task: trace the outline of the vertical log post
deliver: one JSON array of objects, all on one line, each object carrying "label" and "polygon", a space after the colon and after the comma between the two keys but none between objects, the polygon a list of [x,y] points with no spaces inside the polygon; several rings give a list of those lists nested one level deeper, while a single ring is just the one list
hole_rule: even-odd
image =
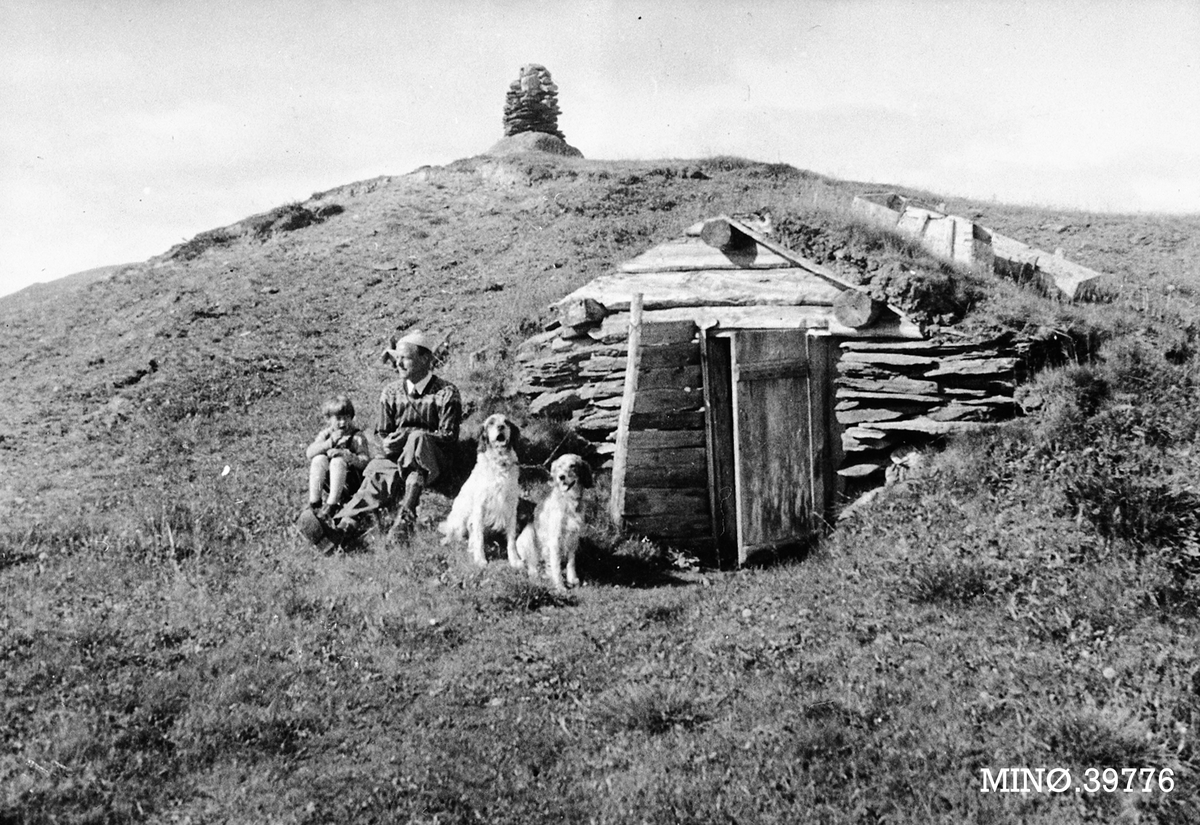
[{"label": "vertical log post", "polygon": [[641,352],[641,328],[643,293],[637,293],[632,296],[630,309],[629,332],[627,342],[627,360],[622,403],[618,425],[611,484],[610,515],[614,524],[623,529],[623,521],[630,422],[637,391]]}]

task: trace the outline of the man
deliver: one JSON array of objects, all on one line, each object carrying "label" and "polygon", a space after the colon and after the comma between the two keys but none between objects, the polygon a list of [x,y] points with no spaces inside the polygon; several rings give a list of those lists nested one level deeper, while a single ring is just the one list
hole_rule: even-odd
[{"label": "man", "polygon": [[343,532],[356,532],[368,526],[368,516],[378,524],[383,510],[401,500],[396,520],[388,534],[389,539],[411,532],[416,520],[416,512],[423,490],[437,479],[449,460],[449,448],[457,441],[462,417],[462,406],[458,388],[432,373],[433,360],[432,343],[424,333],[415,330],[394,341],[383,355],[396,366],[400,378],[385,385],[381,393],[379,417],[375,432],[383,454],[372,459],[364,471],[364,480],[358,491],[337,515],[336,527]]}]

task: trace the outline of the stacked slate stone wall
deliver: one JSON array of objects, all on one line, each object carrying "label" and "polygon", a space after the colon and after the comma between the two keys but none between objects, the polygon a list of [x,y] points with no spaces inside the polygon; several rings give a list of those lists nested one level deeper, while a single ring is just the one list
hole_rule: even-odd
[{"label": "stacked slate stone wall", "polygon": [[[843,457],[838,472],[850,490],[880,482],[888,468],[902,461],[914,450],[952,433],[978,429],[1022,413],[1014,397],[1016,388],[1045,365],[1087,358],[1090,344],[1054,330],[1028,336],[1005,335],[985,340],[843,340],[836,370],[836,417],[841,430]],[[520,391],[529,398],[530,413],[570,422],[572,428],[606,458],[613,454],[624,385],[628,313],[620,313],[572,326],[560,326],[527,340],[519,350]]]},{"label": "stacked slate stone wall", "polygon": [[1094,348],[1091,343],[1061,331],[1047,329],[1025,337],[1008,334],[986,340],[937,341],[846,341],[841,344],[842,353],[837,370],[835,415],[842,429],[843,460],[838,472],[852,490],[858,482],[878,482],[891,469],[905,464],[914,450],[952,433],[979,429],[1022,413],[1015,397],[1016,388],[1045,366],[1087,359]]},{"label": "stacked slate stone wall", "polygon": [[521,376],[519,390],[529,398],[529,407],[532,414],[568,421],[578,435],[591,443],[607,468],[615,449],[615,440],[624,389],[629,317],[628,313],[620,313],[572,327],[564,326],[537,335],[524,342],[517,355]]}]

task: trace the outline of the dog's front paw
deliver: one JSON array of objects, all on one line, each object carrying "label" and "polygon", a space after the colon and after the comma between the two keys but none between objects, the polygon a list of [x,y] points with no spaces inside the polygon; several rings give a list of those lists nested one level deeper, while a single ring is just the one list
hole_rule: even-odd
[{"label": "dog's front paw", "polygon": [[515,569],[519,569],[526,566],[524,559],[521,556],[515,548],[508,551],[508,562],[510,566]]}]

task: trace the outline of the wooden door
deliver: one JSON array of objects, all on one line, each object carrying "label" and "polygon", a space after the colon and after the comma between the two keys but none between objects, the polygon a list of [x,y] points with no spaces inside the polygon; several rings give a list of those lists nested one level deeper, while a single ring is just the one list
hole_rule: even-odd
[{"label": "wooden door", "polygon": [[812,378],[807,357],[807,337],[805,329],[779,330],[737,330],[732,335],[732,405],[738,559],[741,564],[757,552],[806,542],[813,533],[815,472],[810,411]]}]

